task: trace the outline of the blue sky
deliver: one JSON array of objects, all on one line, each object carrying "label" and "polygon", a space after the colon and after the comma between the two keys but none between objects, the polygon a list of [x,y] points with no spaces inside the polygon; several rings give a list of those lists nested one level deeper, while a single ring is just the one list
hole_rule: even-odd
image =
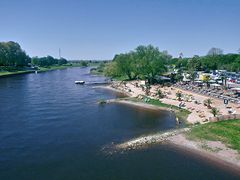
[{"label": "blue sky", "polygon": [[223,49],[225,53],[236,53],[240,46],[240,0],[0,0],[0,41],[17,41],[30,56],[42,56],[51,55],[58,58],[58,48],[61,48],[62,56],[68,59],[111,59],[117,53],[126,52],[133,49],[139,45],[145,45],[152,44],[159,47],[160,50],[166,50],[175,57],[181,52],[186,56],[199,55],[205,55],[211,47],[218,47]]}]

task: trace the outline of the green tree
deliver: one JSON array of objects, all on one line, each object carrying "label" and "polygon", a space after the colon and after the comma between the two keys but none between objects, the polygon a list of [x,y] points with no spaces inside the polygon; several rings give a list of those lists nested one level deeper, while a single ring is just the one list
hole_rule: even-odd
[{"label": "green tree", "polygon": [[191,69],[195,71],[198,71],[202,69],[201,65],[201,61],[199,56],[195,55],[192,59],[189,59],[188,64],[188,69]]},{"label": "green tree", "polygon": [[88,63],[86,61],[82,61],[80,62],[81,66],[86,67],[88,66]]},{"label": "green tree", "polygon": [[215,118],[219,113],[219,110],[217,108],[213,107],[211,110],[211,112]]},{"label": "green tree", "polygon": [[207,55],[212,56],[219,55],[223,54],[223,50],[222,49],[213,47],[214,48],[212,48],[208,51]]},{"label": "green tree", "polygon": [[191,70],[190,70],[189,74],[190,76],[189,77],[192,82],[194,82],[197,77],[197,75],[195,71]]},{"label": "green tree", "polygon": [[164,97],[164,96],[163,92],[159,89],[157,90],[157,94],[160,99]]},{"label": "green tree", "polygon": [[30,61],[30,57],[23,51],[18,43],[11,41],[7,42],[0,42],[0,65],[5,66],[27,66]]},{"label": "green tree", "polygon": [[180,91],[179,90],[176,94],[177,99],[180,101],[181,101],[182,96],[182,92]]},{"label": "green tree", "polygon": [[204,104],[209,108],[211,108],[212,101],[213,100],[209,98],[205,100],[204,99]]},{"label": "green tree", "polygon": [[114,77],[120,77],[121,75],[118,70],[117,63],[114,61],[105,65],[107,66],[104,68],[104,74],[107,76],[116,78]]},{"label": "green tree", "polygon": [[164,64],[168,59],[168,55],[167,57],[165,53],[160,52],[158,48],[151,46],[153,45],[150,45],[146,46],[138,46],[136,49],[136,54],[137,60],[138,58],[140,72],[144,75],[148,82],[148,83],[152,84],[156,75],[160,75],[165,72],[166,72],[167,69],[165,65]]},{"label": "green tree", "polygon": [[135,65],[134,56],[132,53],[127,53],[125,54],[120,54],[115,56],[113,60],[115,63],[116,61],[116,65],[118,69],[118,73],[124,76],[125,74],[131,81],[136,75],[135,73],[134,75],[134,70],[136,63]]}]

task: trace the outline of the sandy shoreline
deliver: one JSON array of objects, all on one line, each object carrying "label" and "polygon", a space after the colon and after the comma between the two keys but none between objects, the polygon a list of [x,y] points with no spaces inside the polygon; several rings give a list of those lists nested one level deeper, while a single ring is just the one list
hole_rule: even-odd
[{"label": "sandy shoreline", "polygon": [[[186,119],[188,123],[192,124],[199,123],[203,124],[209,121],[209,119],[213,117],[213,114],[211,113],[211,109],[204,105],[204,101],[210,98],[210,97],[188,91],[183,90],[173,87],[162,87],[158,85],[152,85],[151,89],[150,90],[150,94],[147,96],[153,99],[159,100],[163,103],[179,107],[180,102],[184,103],[184,107],[181,107],[191,112],[187,119]],[[140,81],[131,81],[126,83],[118,82],[113,82],[113,84],[106,87],[107,89],[115,91],[126,94],[127,96],[137,98],[140,96],[144,96],[146,93],[140,86],[136,86],[136,84],[140,84]],[[214,98],[211,98],[212,100],[212,107],[217,107],[221,115],[229,115],[229,110],[224,104],[222,100]],[[236,113],[234,114],[240,114],[240,106],[236,104],[230,103],[229,102],[229,106],[231,106],[233,111]],[[181,91],[182,93],[182,101],[178,101],[176,98],[176,93],[178,92]],[[159,99],[157,93],[158,89],[159,90],[164,94],[163,98]],[[199,102],[197,103],[194,102]]]},{"label": "sandy shoreline", "polygon": [[240,176],[240,167],[235,165],[235,164],[219,158],[207,153],[200,150],[195,150],[181,146],[181,145],[169,143],[168,145],[176,149],[182,153],[193,157],[197,159],[204,160],[204,161],[209,163],[217,167],[222,169],[226,169],[231,172],[239,176]]},{"label": "sandy shoreline", "polygon": [[[220,142],[210,141],[206,141],[202,142],[198,141],[192,141],[187,139],[184,131],[179,133],[175,132],[173,135],[162,138],[159,134],[152,135],[136,138],[122,143],[115,146],[115,147],[119,148],[119,147],[127,149],[131,146],[130,150],[132,150],[144,147],[144,145],[160,143],[164,141],[173,146],[185,152],[187,151],[206,160],[209,160],[216,163],[219,166],[223,166],[230,169],[235,172],[240,172],[240,154],[235,150],[229,148]],[[171,109],[156,106],[144,103],[125,100],[113,100],[113,102],[125,104],[142,107],[143,108],[147,108],[155,110],[169,110]],[[123,93],[130,97],[137,97],[140,91],[136,92],[127,92],[120,88],[114,88],[110,86],[102,86],[99,88],[103,88],[115,91],[121,93]],[[171,102],[174,101],[167,98],[162,101],[167,104],[172,104],[177,105]],[[196,113],[190,114],[190,118],[196,118]],[[204,96],[193,94],[198,97],[202,98]],[[216,101],[213,103],[217,104],[220,102]],[[193,122],[195,121],[190,121]]]},{"label": "sandy shoreline", "polygon": [[192,155],[199,157],[204,160],[210,161],[216,163],[219,167],[223,167],[223,166],[232,170],[235,172],[239,172],[240,176],[240,155],[237,151],[227,147],[219,141],[196,141],[188,140],[185,135],[186,132],[190,131],[190,128],[181,128],[181,129],[166,131],[168,132],[154,134],[131,139],[125,142],[118,144],[114,145],[114,149],[118,151],[130,151],[138,149],[147,148],[151,145],[165,143],[175,147],[184,152],[192,153]]},{"label": "sandy shoreline", "polygon": [[218,141],[196,141],[188,140],[185,135],[182,133],[168,138],[167,142],[174,145],[179,148],[181,148],[184,150],[188,150],[196,154],[204,157],[204,159],[208,159],[213,160],[217,162],[222,163],[240,172],[240,155],[237,151],[227,147],[222,143]]}]

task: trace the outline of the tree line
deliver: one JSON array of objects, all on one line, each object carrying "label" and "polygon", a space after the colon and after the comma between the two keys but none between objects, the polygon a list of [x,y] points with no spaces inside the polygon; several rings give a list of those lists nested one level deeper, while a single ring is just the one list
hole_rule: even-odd
[{"label": "tree line", "polygon": [[18,43],[11,41],[8,42],[0,42],[0,66],[7,67],[24,67],[32,65],[43,66],[60,65],[67,64],[68,61],[67,60],[63,58],[57,59],[50,56],[44,57],[38,58],[40,57],[32,57],[31,59],[21,47]]},{"label": "tree line", "polygon": [[54,65],[63,65],[68,63],[69,62],[65,59],[63,58],[57,59],[52,57],[52,56],[49,56],[45,57],[33,57],[31,61],[32,64],[35,65],[42,67],[46,67]]},{"label": "tree line", "polygon": [[158,48],[151,45],[147,46],[138,46],[135,50],[125,53],[115,55],[111,63],[107,63],[104,68],[104,72],[106,75],[114,78],[125,77],[130,80],[137,79],[146,79],[149,83],[153,83],[154,80],[157,75],[161,75],[165,72],[170,69],[178,69],[180,73],[174,75],[170,75],[170,78],[178,79],[182,77],[175,77],[185,70],[194,76],[196,71],[203,71],[208,72],[211,70],[216,70],[218,69],[232,71],[240,71],[240,54],[223,54],[223,50],[216,48],[211,48],[208,52],[206,56],[196,56],[189,58],[183,58],[182,55],[178,58],[174,58],[165,51],[160,51]]},{"label": "tree line", "polygon": [[177,68],[181,68],[184,70],[204,71],[209,72],[207,71],[214,70],[225,70],[229,71],[238,72],[240,71],[240,53],[238,54],[223,54],[223,50],[222,50],[218,48],[211,48],[207,54],[206,56],[200,56],[196,55],[190,58],[173,58],[169,63],[169,64],[173,65]]}]

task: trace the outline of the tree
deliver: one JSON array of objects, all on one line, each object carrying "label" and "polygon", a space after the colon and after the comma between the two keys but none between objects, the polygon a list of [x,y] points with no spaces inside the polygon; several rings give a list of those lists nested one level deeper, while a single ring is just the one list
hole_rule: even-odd
[{"label": "tree", "polygon": [[217,117],[215,116],[219,114],[219,110],[217,108],[213,107],[211,110],[211,114],[212,113],[214,117]]},{"label": "tree", "polygon": [[227,82],[227,77],[224,75],[221,76],[222,83],[226,88]]},{"label": "tree", "polygon": [[179,69],[178,70],[176,76],[176,81],[182,81],[184,77],[183,74],[183,69],[181,68]]},{"label": "tree", "polygon": [[198,71],[202,69],[201,65],[201,61],[199,56],[195,55],[192,59],[189,59],[188,64],[188,69],[191,69],[195,71]]},{"label": "tree", "polygon": [[189,77],[192,82],[194,82],[197,77],[197,73],[195,71],[191,70],[189,73],[190,76]]},{"label": "tree", "polygon": [[204,100],[204,104],[209,108],[211,108],[212,101],[209,97],[208,99]]},{"label": "tree", "polygon": [[68,64],[66,63],[68,63],[66,59],[62,58],[61,57],[58,61],[58,65]]},{"label": "tree", "polygon": [[208,51],[207,55],[212,56],[219,55],[223,54],[223,50],[222,49],[213,47],[214,48],[212,48]]},{"label": "tree", "polygon": [[31,63],[34,65],[40,66],[42,67],[46,67],[54,65],[60,65],[67,64],[67,60],[63,58],[59,59],[56,59],[51,56],[46,56],[48,57],[44,57],[38,58],[40,57],[34,57],[31,59]]},{"label": "tree", "polygon": [[23,51],[18,43],[11,41],[7,42],[0,42],[0,65],[5,66],[27,66],[30,61],[30,57]]},{"label": "tree", "polygon": [[[109,64],[113,64],[108,66],[107,65],[106,70],[107,74],[111,75],[120,76],[127,76],[129,80],[135,79],[137,78],[146,79],[150,85],[151,84],[154,83],[154,78],[155,80],[156,75],[160,75],[167,70],[166,66],[167,62],[171,59],[171,57],[166,51],[164,52],[160,52],[158,48],[154,47],[151,45],[147,46],[139,46],[133,51],[126,53],[119,54],[114,56],[112,63]],[[115,71],[116,72],[111,72],[111,71]]]},{"label": "tree", "polygon": [[86,67],[88,66],[88,63],[86,61],[82,61],[80,62],[81,66]]},{"label": "tree", "polygon": [[176,96],[177,97],[180,102],[182,97],[182,92],[181,91],[177,91]]},{"label": "tree", "polygon": [[159,89],[158,88],[157,93],[158,96],[161,100],[164,96],[163,92]]},{"label": "tree", "polygon": [[145,92],[148,97],[150,95],[150,91],[151,87],[149,83],[146,84]]},{"label": "tree", "polygon": [[130,80],[135,79],[133,78],[137,76],[135,69],[136,63],[135,65],[134,57],[134,53],[128,53],[124,54],[120,54],[115,56],[113,60],[114,61],[116,62],[116,65],[118,69],[118,72],[122,75],[126,75]]},{"label": "tree", "polygon": [[118,71],[117,63],[114,61],[113,62],[106,64],[106,66],[104,70],[104,74],[107,76],[112,77],[120,77],[121,75]]},{"label": "tree", "polygon": [[138,59],[140,72],[144,75],[148,82],[148,83],[152,84],[156,75],[160,75],[167,70],[166,66],[164,64],[168,59],[169,57],[165,54],[161,52],[160,52],[158,48],[151,46],[153,45],[149,45],[147,46],[138,46],[136,49],[136,58]]}]

